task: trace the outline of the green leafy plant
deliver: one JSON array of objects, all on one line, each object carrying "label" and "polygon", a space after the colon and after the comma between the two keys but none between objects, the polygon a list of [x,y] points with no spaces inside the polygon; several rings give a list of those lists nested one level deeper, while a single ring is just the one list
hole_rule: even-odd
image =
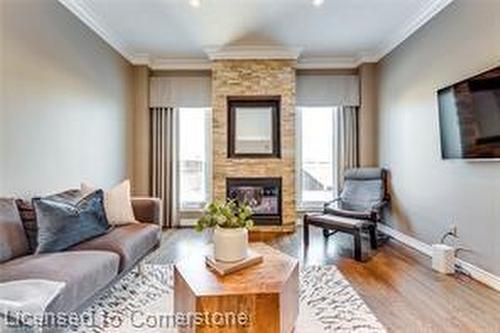
[{"label": "green leafy plant", "polygon": [[251,208],[248,204],[239,204],[232,200],[225,202],[216,202],[208,204],[205,208],[205,214],[197,221],[196,230],[200,232],[207,228],[212,228],[217,226],[223,228],[250,228],[253,226],[253,222],[251,218],[253,212]]}]

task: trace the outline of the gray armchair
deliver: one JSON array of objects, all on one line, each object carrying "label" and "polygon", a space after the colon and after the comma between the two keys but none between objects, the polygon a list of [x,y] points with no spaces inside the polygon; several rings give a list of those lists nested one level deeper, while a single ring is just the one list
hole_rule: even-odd
[{"label": "gray armchair", "polygon": [[344,186],[339,198],[325,204],[323,213],[328,214],[353,218],[369,220],[377,223],[380,219],[382,208],[388,204],[389,198],[387,191],[387,171],[383,169],[373,168],[359,168],[347,170],[344,176]]},{"label": "gray armchair", "polygon": [[377,234],[376,227],[381,218],[382,211],[389,201],[389,197],[387,189],[387,170],[376,168],[358,168],[347,170],[344,176],[344,185],[340,196],[336,199],[324,205],[324,210],[322,214],[306,214],[304,217],[304,240],[307,247],[309,240],[309,225],[312,225],[323,228],[323,233],[326,238],[339,231],[350,233],[354,236],[354,255],[357,260],[361,260],[361,232],[368,229],[370,236],[370,243],[372,248],[377,248]]}]

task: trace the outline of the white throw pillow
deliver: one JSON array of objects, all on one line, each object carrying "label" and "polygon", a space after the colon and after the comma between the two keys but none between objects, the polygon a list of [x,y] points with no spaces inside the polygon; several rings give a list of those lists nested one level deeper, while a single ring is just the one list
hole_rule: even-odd
[{"label": "white throw pillow", "polygon": [[[135,218],[131,202],[130,187],[130,180],[126,180],[111,189],[104,191],[104,205],[105,211],[109,224],[116,226],[139,222]],[[85,195],[96,190],[96,186],[83,182],[81,184],[81,192]]]}]

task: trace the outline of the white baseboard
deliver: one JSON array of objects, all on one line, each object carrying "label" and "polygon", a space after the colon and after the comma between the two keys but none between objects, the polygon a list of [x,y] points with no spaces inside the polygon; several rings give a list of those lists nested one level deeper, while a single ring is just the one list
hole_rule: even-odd
[{"label": "white baseboard", "polygon": [[[379,223],[378,228],[379,230],[387,235],[412,248],[430,257],[432,256],[432,249],[431,245],[430,245],[387,226]],[[457,263],[463,267],[466,271],[470,273],[473,278],[482,283],[500,292],[500,277],[495,275],[467,262],[457,258]]]},{"label": "white baseboard", "polygon": [[377,227],[380,231],[391,237],[408,246],[430,257],[432,256],[432,247],[429,245],[421,241],[407,235],[387,226],[382,224],[378,224]]},{"label": "white baseboard", "polygon": [[464,269],[470,273],[473,278],[494,289],[500,292],[500,277],[495,275],[480,268],[458,258],[457,263],[461,265]]}]

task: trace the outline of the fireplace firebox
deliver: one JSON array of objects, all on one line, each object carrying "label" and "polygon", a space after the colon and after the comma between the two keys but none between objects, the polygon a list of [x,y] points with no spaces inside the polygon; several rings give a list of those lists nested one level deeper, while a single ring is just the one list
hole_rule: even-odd
[{"label": "fireplace firebox", "polygon": [[228,199],[233,199],[240,203],[248,203],[252,208],[254,213],[252,218],[256,225],[282,225],[282,178],[226,178],[226,195]]}]

